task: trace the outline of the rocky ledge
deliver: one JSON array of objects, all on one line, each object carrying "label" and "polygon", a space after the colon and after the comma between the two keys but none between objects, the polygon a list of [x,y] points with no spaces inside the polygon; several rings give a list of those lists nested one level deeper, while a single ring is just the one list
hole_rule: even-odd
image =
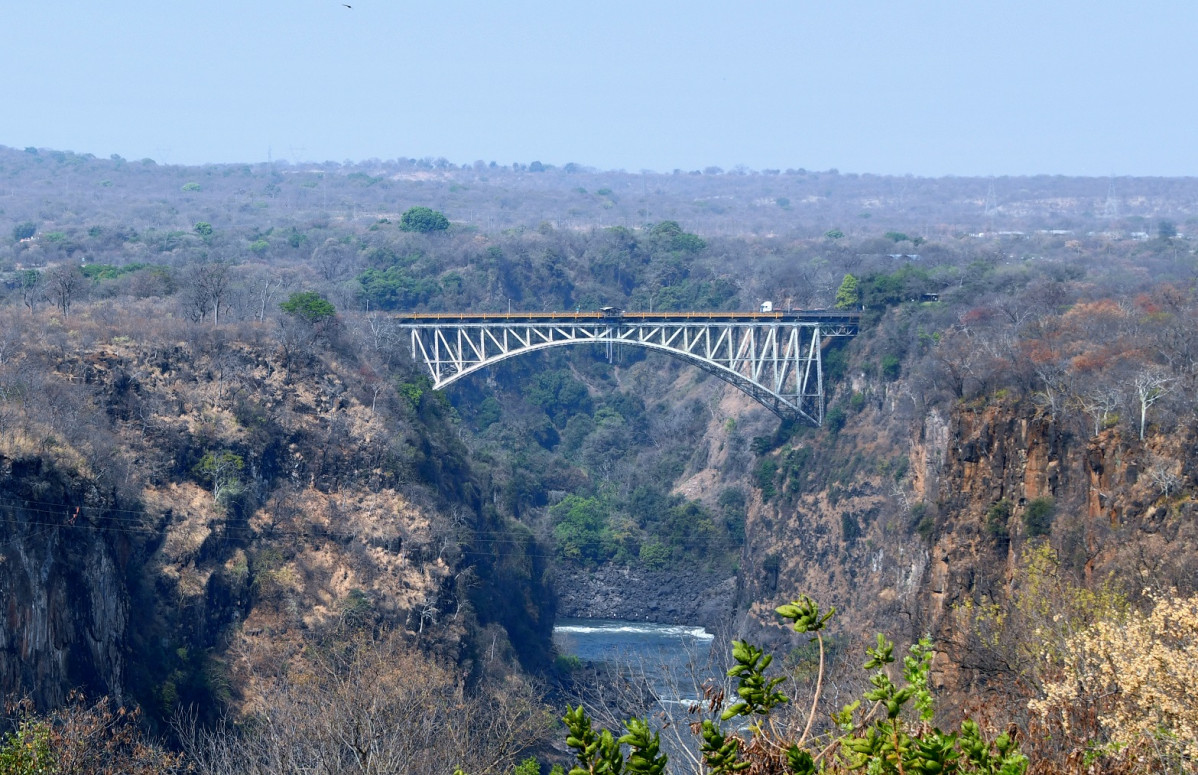
[{"label": "rocky ledge", "polygon": [[659,623],[681,623],[701,625],[711,630],[728,622],[732,616],[735,599],[735,578],[696,571],[655,571],[618,566],[606,565],[593,570],[563,569],[558,571],[556,586],[558,598],[557,613],[559,617],[621,619]]}]

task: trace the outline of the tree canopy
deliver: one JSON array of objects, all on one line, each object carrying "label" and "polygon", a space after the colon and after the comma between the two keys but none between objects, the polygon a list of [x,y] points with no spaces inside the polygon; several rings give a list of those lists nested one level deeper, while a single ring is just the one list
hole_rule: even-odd
[{"label": "tree canopy", "polygon": [[413,206],[403,213],[400,220],[400,229],[404,231],[426,233],[446,230],[449,226],[449,222],[445,215],[440,212],[424,206]]},{"label": "tree canopy", "polygon": [[12,235],[15,241],[19,241],[33,237],[36,232],[36,224],[31,221],[25,221],[14,226],[12,230]]},{"label": "tree canopy", "polygon": [[846,274],[836,294],[835,305],[837,309],[847,309],[854,308],[860,303],[860,295],[858,281],[852,274]]},{"label": "tree canopy", "polygon": [[280,303],[280,309],[286,313],[302,319],[310,323],[317,323],[331,318],[336,315],[336,309],[330,302],[317,292],[311,291],[293,293],[287,301]]}]

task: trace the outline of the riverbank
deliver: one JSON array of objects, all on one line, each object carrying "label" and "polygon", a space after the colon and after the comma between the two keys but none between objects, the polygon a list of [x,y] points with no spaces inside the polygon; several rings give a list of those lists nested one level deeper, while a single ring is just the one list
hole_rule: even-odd
[{"label": "riverbank", "polygon": [[593,570],[559,569],[555,586],[558,595],[557,612],[559,617],[602,619],[617,619],[668,624],[683,622],[701,626],[712,632],[727,624],[732,616],[735,600],[735,576],[724,577],[698,571],[655,571],[611,565],[605,565]]}]

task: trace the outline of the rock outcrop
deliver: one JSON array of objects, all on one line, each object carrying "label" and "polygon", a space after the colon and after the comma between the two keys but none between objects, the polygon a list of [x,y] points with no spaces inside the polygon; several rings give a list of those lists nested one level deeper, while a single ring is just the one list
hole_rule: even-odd
[{"label": "rock outcrop", "polygon": [[[959,402],[945,418],[935,406],[913,421],[888,413],[885,399],[866,406],[834,439],[813,430],[773,453],[778,471],[769,500],[760,488],[749,512],[746,547],[738,591],[739,631],[765,641],[789,642],[791,636],[776,625],[773,607],[803,592],[850,615],[839,620],[857,637],[881,630],[909,639],[929,631],[942,644],[959,640],[961,623],[953,611],[966,601],[1004,602],[1018,590],[1021,555],[1034,542],[1048,540],[1064,571],[1083,585],[1114,578],[1133,599],[1145,586],[1191,590],[1198,584],[1198,507],[1194,498],[1198,445],[1193,428],[1153,432],[1143,441],[1110,428],[1093,437],[1026,399],[999,396],[989,401]],[[873,385],[874,393],[894,392],[902,387]],[[1038,523],[1029,516],[1036,507],[1045,515]]]},{"label": "rock outcrop", "polygon": [[120,698],[125,690],[130,599],[126,579],[129,545],[109,502],[86,481],[67,476],[37,459],[15,460],[0,455],[0,590],[4,599],[3,625],[0,629],[0,685],[10,692],[27,695],[42,707],[61,705],[71,687]]},{"label": "rock outcrop", "polygon": [[435,395],[417,403],[393,397],[372,404],[351,389],[354,361],[311,351],[300,357],[242,343],[154,347],[122,342],[83,352],[42,377],[49,384],[86,385],[72,398],[82,426],[67,433],[30,420],[0,446],[0,583],[6,606],[0,633],[0,691],[30,694],[40,707],[58,706],[73,688],[142,705],[151,718],[166,719],[180,707],[195,706],[211,718],[253,702],[257,683],[282,674],[315,634],[390,628],[469,673],[478,668],[474,640],[484,628],[507,639],[522,662],[541,665],[551,659],[552,600],[535,542],[496,544],[478,539],[507,529],[503,519],[484,507],[482,491]]},{"label": "rock outcrop", "polygon": [[558,593],[558,615],[567,617],[606,618],[672,624],[698,624],[713,631],[725,625],[733,609],[736,588],[735,578],[701,571],[657,571],[607,564],[592,570],[560,572],[555,585]]}]

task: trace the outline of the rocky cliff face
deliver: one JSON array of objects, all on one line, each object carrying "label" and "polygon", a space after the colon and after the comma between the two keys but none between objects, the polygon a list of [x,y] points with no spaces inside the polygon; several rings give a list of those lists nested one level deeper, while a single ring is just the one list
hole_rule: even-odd
[{"label": "rocky cliff face", "polygon": [[[75,400],[91,402],[93,427],[110,421],[115,441],[106,454],[75,452],[33,422],[0,458],[0,577],[7,607],[0,637],[0,681],[52,705],[71,687],[135,698],[166,715],[178,703],[233,696],[296,657],[306,634],[347,623],[386,623],[401,627],[422,645],[471,664],[473,630],[498,626],[528,654],[547,643],[553,605],[536,545],[476,540],[504,529],[433,396],[385,394],[376,404],[352,359],[281,354],[245,343],[225,341],[157,346],[113,343],[62,361],[46,381],[88,386]],[[952,639],[956,603],[1005,597],[1018,587],[1017,564],[1034,531],[1044,533],[1071,573],[1097,583],[1113,573],[1140,584],[1192,588],[1198,578],[1195,490],[1198,439],[1189,427],[1139,440],[1109,429],[1094,437],[1015,396],[928,406],[911,400],[912,386],[862,377],[849,380],[858,400],[841,430],[800,430],[758,456],[756,439],[776,433],[778,421],[732,390],[713,407],[701,465],[675,491],[713,503],[729,485],[749,493],[745,546],[734,588],[724,578],[696,574],[670,577],[615,568],[559,580],[563,614],[714,623],[735,614],[739,633],[763,640],[790,638],[774,621],[773,608],[803,592],[843,611],[844,628]],[[203,462],[228,452],[243,462],[224,492]],[[1027,518],[1034,501],[1051,499],[1051,518],[1034,526]]]},{"label": "rocky cliff face", "polygon": [[[1138,594],[1138,586],[1193,588],[1198,567],[1198,504],[1193,499],[1197,448],[1191,427],[1151,435],[1143,441],[1111,429],[1089,439],[1082,429],[1070,429],[1025,403],[1012,402],[977,408],[963,407],[954,415],[939,507],[941,516],[927,582],[934,595],[933,621],[941,622],[952,605],[969,596],[1002,597],[1017,585],[1016,568],[1021,550],[1039,533],[1048,538],[1064,566],[1085,583],[1115,577],[1130,583],[1129,594]],[[1052,506],[1048,525],[1029,522],[1030,512],[1036,500]],[[995,505],[1005,501],[1011,510],[1004,520]]]},{"label": "rocky cliff face", "polygon": [[1193,589],[1198,580],[1198,504],[1194,500],[1198,448],[1192,427],[1154,433],[1142,442],[1112,429],[1093,437],[1026,400],[1011,397],[957,404],[947,411],[933,406],[915,417],[894,411],[893,397],[903,385],[859,385],[871,398],[837,435],[814,431],[801,434],[770,456],[775,470],[751,507],[737,599],[741,631],[763,640],[789,640],[775,623],[772,608],[804,592],[847,613],[840,621],[857,636],[880,630],[911,638],[928,631],[943,644],[957,639],[960,623],[953,608],[967,601],[1004,601],[1019,589],[1019,558],[1032,541],[1049,540],[1065,572],[1083,584],[1113,579],[1133,598],[1144,587]]},{"label": "rocky cliff face", "polygon": [[736,587],[734,577],[695,570],[665,572],[607,564],[596,569],[559,572],[555,585],[558,593],[558,615],[568,617],[603,618],[664,623],[688,623],[703,626],[713,632],[727,623],[733,609]]},{"label": "rocky cliff face", "polygon": [[507,639],[529,663],[548,660],[552,605],[534,544],[475,542],[478,536],[504,530],[442,415],[447,411],[436,396],[380,397],[352,389],[359,364],[317,351],[290,354],[251,344],[225,341],[161,346],[111,343],[57,362],[57,370],[39,372],[44,385],[79,384],[72,399],[81,430],[60,431],[29,418],[8,426],[19,430],[0,446],[0,577],[6,608],[0,634],[0,689],[30,693],[41,706],[56,706],[73,687],[138,703],[161,719],[181,706],[195,705],[214,715],[253,702],[258,683],[282,674],[316,634],[376,627],[396,628],[419,647],[456,662],[467,672],[477,669],[475,638],[487,627],[487,642]]},{"label": "rocky cliff face", "polygon": [[0,683],[6,690],[27,694],[43,707],[61,704],[70,688],[80,687],[90,694],[107,694],[120,699],[126,683],[130,597],[126,584],[130,546],[121,532],[110,530],[120,519],[110,511],[112,504],[87,482],[44,466],[40,459],[16,460],[0,455],[0,587],[4,602],[4,626],[0,628]]}]

